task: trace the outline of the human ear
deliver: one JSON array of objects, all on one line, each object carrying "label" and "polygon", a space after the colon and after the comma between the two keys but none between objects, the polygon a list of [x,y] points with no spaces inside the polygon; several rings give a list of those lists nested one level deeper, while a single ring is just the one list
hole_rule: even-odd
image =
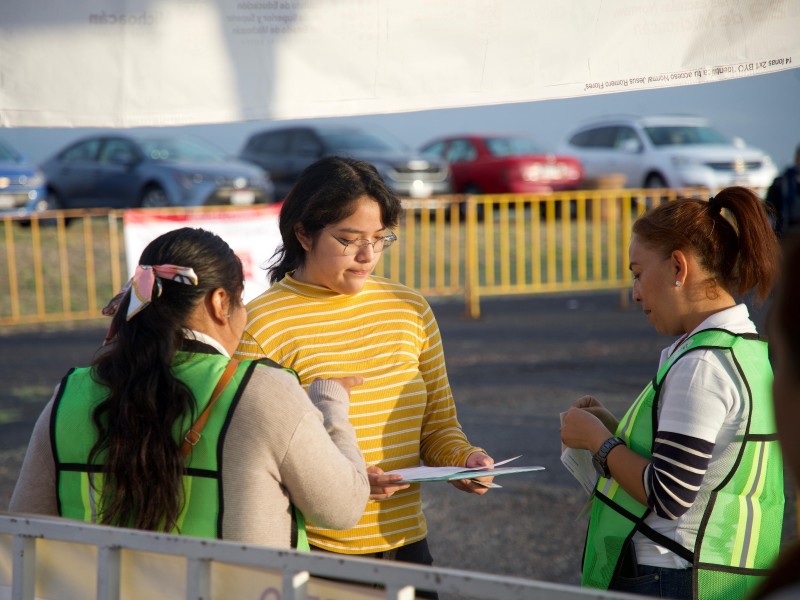
[{"label": "human ear", "polygon": [[294,231],[295,235],[303,248],[306,252],[310,251],[312,247],[312,238],[304,229],[301,224],[297,223],[294,227]]},{"label": "human ear", "polygon": [[225,322],[229,319],[232,308],[230,296],[224,288],[218,288],[209,293],[208,297],[208,306],[209,312],[214,319],[219,322]]},{"label": "human ear", "polygon": [[675,284],[679,287],[684,284],[688,274],[688,259],[685,253],[679,249],[672,252],[671,257],[672,265],[675,271]]}]

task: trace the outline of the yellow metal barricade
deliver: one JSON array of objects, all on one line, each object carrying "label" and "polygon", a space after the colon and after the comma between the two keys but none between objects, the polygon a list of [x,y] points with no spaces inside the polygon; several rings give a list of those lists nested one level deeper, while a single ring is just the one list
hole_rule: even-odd
[{"label": "yellow metal barricade", "polygon": [[3,215],[0,233],[0,325],[40,323],[100,318],[102,307],[121,286],[124,269],[124,251],[120,223],[121,212],[104,210],[69,210],[42,213],[32,218],[25,219]]},{"label": "yellow metal barricade", "polygon": [[480,316],[480,296],[490,296],[618,289],[625,290],[629,287],[628,252],[633,221],[647,209],[662,202],[689,195],[704,197],[705,190],[647,190],[619,189],[615,190],[588,190],[532,195],[511,194],[472,196],[466,200],[467,248],[465,293],[466,311],[472,319]]},{"label": "yellow metal barricade", "polygon": [[[430,296],[464,297],[467,316],[480,317],[480,297],[488,296],[616,289],[627,290],[629,283],[627,252],[633,220],[650,206],[682,196],[708,194],[702,190],[617,190],[587,190],[535,195],[450,196],[422,201],[407,201],[397,233],[400,240],[385,253],[375,273],[396,280]],[[3,215],[0,230],[0,325],[52,322],[98,318],[103,305],[121,286],[126,273],[121,211],[95,210],[45,212],[30,219]],[[180,209],[162,209],[175,214]]]}]

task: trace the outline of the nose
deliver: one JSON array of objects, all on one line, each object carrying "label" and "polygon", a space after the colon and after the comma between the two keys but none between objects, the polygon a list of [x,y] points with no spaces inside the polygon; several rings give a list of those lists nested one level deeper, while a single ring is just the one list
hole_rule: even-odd
[{"label": "nose", "polygon": [[639,291],[639,287],[637,282],[634,282],[632,289],[632,298],[634,302],[636,302],[640,303],[641,301],[641,295]]},{"label": "nose", "polygon": [[356,260],[363,262],[371,262],[375,253],[374,246],[370,242],[359,247],[358,251],[355,256]]}]

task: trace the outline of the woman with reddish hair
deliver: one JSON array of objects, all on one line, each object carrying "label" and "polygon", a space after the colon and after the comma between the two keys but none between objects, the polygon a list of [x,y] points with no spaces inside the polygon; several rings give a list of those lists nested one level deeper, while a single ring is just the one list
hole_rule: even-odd
[{"label": "woman with reddish hair", "polygon": [[771,398],[772,374],[765,340],[761,339],[741,297],[752,290],[762,302],[770,291],[777,274],[779,246],[760,198],[744,187],[726,188],[709,200],[685,199],[659,205],[635,221],[629,252],[634,298],[658,333],[676,338],[662,353],[657,372],[622,419],[617,419],[592,396],[580,397],[566,414],[560,436],[567,446],[591,451],[598,474],[583,564],[583,585],[666,598],[741,598],[760,581],[779,550],[784,500],[781,456],[776,437]]}]

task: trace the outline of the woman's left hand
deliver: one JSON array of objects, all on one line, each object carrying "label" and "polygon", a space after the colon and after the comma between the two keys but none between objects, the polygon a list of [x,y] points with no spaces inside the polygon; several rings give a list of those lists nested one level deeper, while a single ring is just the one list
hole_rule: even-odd
[{"label": "woman's left hand", "polygon": [[586,409],[573,407],[564,414],[562,426],[560,432],[562,442],[568,447],[588,450],[593,453],[597,451],[604,441],[613,435],[606,427],[600,419]]},{"label": "woman's left hand", "polygon": [[[454,486],[463,491],[480,495],[484,494],[489,491],[489,486],[493,480],[492,476],[469,479],[455,480],[449,482]],[[468,457],[465,464],[466,468],[485,467],[492,467],[495,461],[489,456],[482,452],[473,452]]]}]

